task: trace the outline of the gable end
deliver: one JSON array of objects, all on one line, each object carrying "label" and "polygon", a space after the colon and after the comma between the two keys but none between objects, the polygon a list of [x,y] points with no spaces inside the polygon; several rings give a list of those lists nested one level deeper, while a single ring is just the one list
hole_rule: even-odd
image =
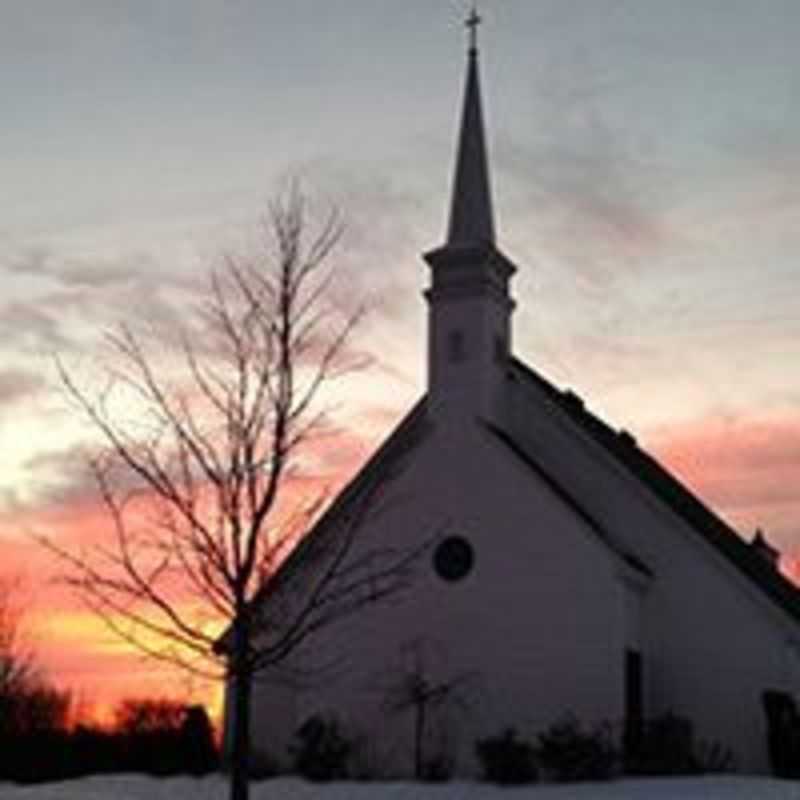
[{"label": "gable end", "polygon": [[644,576],[653,577],[653,572],[642,560],[618,543],[607,529],[586,509],[572,493],[552,476],[531,453],[524,448],[505,431],[490,423],[483,423],[488,431],[508,448],[517,458],[543,481],[549,489],[585,523],[593,532],[613,553],[617,557],[623,560],[625,564]]},{"label": "gable end", "polygon": [[576,425],[584,432],[643,487],[721,554],[796,622],[800,622],[800,591],[776,569],[759,556],[740,536],[654,458],[637,446],[633,437],[620,434],[597,416],[586,410],[583,402],[576,402],[577,397],[572,391],[562,392],[518,359],[511,359],[511,375],[535,385]]}]

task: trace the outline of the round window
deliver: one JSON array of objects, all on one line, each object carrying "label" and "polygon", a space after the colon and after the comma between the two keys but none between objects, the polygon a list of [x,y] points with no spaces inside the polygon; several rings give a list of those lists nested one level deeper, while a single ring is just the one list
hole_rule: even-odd
[{"label": "round window", "polygon": [[468,575],[474,565],[474,550],[468,540],[460,536],[450,536],[442,541],[436,548],[433,558],[433,564],[438,576],[447,581],[456,581],[462,579]]}]

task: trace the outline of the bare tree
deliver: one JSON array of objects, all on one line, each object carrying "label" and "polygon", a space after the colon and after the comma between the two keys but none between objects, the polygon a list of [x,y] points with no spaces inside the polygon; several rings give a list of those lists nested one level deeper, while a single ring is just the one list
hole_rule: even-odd
[{"label": "bare tree", "polygon": [[57,689],[47,681],[37,663],[33,649],[26,644],[21,622],[23,614],[19,599],[21,583],[17,580],[6,577],[0,579],[0,740],[7,749],[10,742],[16,742],[23,736],[31,736],[40,733],[66,729],[72,702],[69,692]]},{"label": "bare tree", "polygon": [[80,553],[46,542],[67,565],[67,579],[115,632],[151,656],[208,675],[223,675],[231,687],[231,798],[241,800],[248,796],[250,701],[253,678],[258,671],[281,664],[316,631],[405,586],[414,554],[352,547],[377,488],[367,486],[356,503],[327,521],[324,534],[296,543],[325,503],[323,497],[298,505],[290,495],[301,452],[321,425],[318,397],[325,383],[353,365],[345,346],[361,311],[341,312],[330,304],[334,272],[328,258],[343,232],[339,216],[332,212],[311,236],[305,198],[295,189],[270,204],[255,257],[228,256],[213,275],[200,330],[182,337],[180,368],[175,375],[161,368],[136,334],[123,326],[108,337],[114,356],[107,370],[108,385],[100,392],[86,392],[63,365],[59,367],[65,388],[106,444],[89,462],[111,522],[107,541]]},{"label": "bare tree", "polygon": [[20,697],[36,680],[38,676],[32,652],[22,642],[20,634],[20,611],[14,600],[18,585],[10,578],[1,578],[0,583],[0,720],[9,718],[8,704],[15,698]]},{"label": "bare tree", "polygon": [[388,685],[384,687],[384,708],[391,713],[403,713],[411,711],[413,715],[413,747],[414,773],[417,780],[442,778],[448,773],[451,765],[447,763],[446,740],[434,755],[425,750],[433,717],[449,705],[465,708],[468,702],[470,686],[477,678],[476,674],[465,672],[445,677],[437,673],[433,643],[424,639],[414,639],[403,646],[406,662]]}]

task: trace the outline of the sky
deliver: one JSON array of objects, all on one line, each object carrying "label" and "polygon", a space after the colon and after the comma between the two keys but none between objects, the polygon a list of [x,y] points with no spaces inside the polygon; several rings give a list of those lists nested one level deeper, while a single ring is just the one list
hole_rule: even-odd
[{"label": "sky", "polygon": [[[335,388],[330,401],[345,444],[318,454],[317,473],[333,487],[358,465],[424,389],[425,268],[419,254],[443,242],[465,58],[467,3],[456,0],[227,0],[0,0],[0,281],[0,567],[22,578],[28,633],[47,672],[87,702],[107,705],[125,694],[162,691],[207,697],[207,688],[148,664],[111,637],[52,577],[58,571],[30,534],[48,535],[72,548],[104,529],[104,517],[80,467],[80,448],[93,440],[59,385],[55,357],[90,384],[102,352],[102,332],[117,324],[179,320],[199,301],[208,268],[222,252],[248,242],[264,206],[289,179],[297,178],[318,208],[338,207],[346,218],[346,234],[336,254],[350,292],[371,309],[357,336],[372,365]],[[630,431],[746,537],[760,526],[784,554],[783,569],[800,573],[800,274],[800,101],[800,4],[793,0],[486,0],[482,5],[481,65],[499,244],[520,268],[515,283],[515,353],[560,386],[573,388],[604,420]]]}]

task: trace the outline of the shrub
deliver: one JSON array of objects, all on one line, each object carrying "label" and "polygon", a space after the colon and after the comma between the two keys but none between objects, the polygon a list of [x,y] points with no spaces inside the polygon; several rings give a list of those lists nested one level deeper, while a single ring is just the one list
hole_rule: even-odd
[{"label": "shrub", "polygon": [[218,756],[213,736],[213,729],[203,706],[190,705],[169,699],[132,699],[123,700],[115,710],[115,733],[120,745],[120,767],[126,770],[137,771],[157,775],[166,775],[182,773],[204,774],[218,768]]},{"label": "shrub", "polygon": [[215,770],[219,767],[219,756],[214,738],[214,731],[206,709],[200,705],[191,705],[186,707],[185,714],[180,727],[180,748],[183,754],[183,766],[185,770],[194,775],[203,775]]},{"label": "shrub", "polygon": [[530,783],[536,781],[538,774],[533,745],[518,738],[515,728],[507,728],[501,734],[479,740],[476,744],[476,754],[482,766],[484,779],[490,782],[505,785]]},{"label": "shrub", "polygon": [[736,768],[736,759],[732,750],[719,742],[715,741],[708,742],[702,741],[697,744],[694,750],[693,758],[697,773],[703,774],[733,772]]},{"label": "shrub", "polygon": [[626,755],[626,771],[631,774],[646,775],[678,775],[695,773],[693,756],[694,746],[693,727],[691,721],[686,718],[668,712],[646,722],[635,751]]},{"label": "shrub", "polygon": [[349,774],[349,761],[354,749],[354,741],[344,735],[337,720],[333,717],[320,714],[313,714],[295,731],[294,740],[289,750],[292,758],[295,772],[308,779],[315,781],[327,781],[347,778]]},{"label": "shrub", "polygon": [[574,717],[569,716],[556,723],[539,735],[539,745],[536,752],[540,765],[551,778],[559,782],[597,780],[609,779],[615,773],[618,761],[618,753],[613,744],[609,727],[602,725],[590,731],[584,730]]},{"label": "shrub", "polygon": [[626,754],[626,773],[641,775],[679,775],[713,773],[731,771],[735,765],[734,753],[718,742],[696,742],[692,722],[687,718],[668,712],[646,722],[635,750]]},{"label": "shrub", "polygon": [[80,724],[71,732],[68,749],[70,769],[59,777],[78,777],[89,774],[115,772],[123,769],[122,756],[123,747],[121,736],[88,724]]},{"label": "shrub", "polygon": [[455,765],[453,757],[449,754],[445,753],[442,753],[429,757],[422,763],[422,780],[428,782],[446,782],[452,779]]},{"label": "shrub", "polygon": [[8,779],[20,782],[29,782],[55,779],[61,776],[69,766],[66,755],[71,698],[68,692],[63,692],[38,679],[28,681],[26,685],[18,684],[9,692],[0,691],[0,781]]},{"label": "shrub", "polygon": [[[47,688],[29,696],[25,712],[1,718],[5,725],[15,724],[13,735],[0,729],[0,781],[34,782],[62,780],[97,773],[137,771],[160,775],[181,773],[204,774],[217,768],[218,760],[212,727],[204,708],[160,700],[128,700],[119,706],[116,717],[119,727],[114,730],[105,730],[86,723],[75,724],[71,729],[67,724],[66,714],[68,695]],[[9,709],[0,705],[0,711]]]},{"label": "shrub", "polygon": [[[264,749],[254,746],[250,754],[249,773],[249,778],[254,781],[260,781],[277,777],[285,771],[279,759],[274,756],[269,750]],[[224,770],[229,773],[231,765],[228,760],[224,765]]]}]

